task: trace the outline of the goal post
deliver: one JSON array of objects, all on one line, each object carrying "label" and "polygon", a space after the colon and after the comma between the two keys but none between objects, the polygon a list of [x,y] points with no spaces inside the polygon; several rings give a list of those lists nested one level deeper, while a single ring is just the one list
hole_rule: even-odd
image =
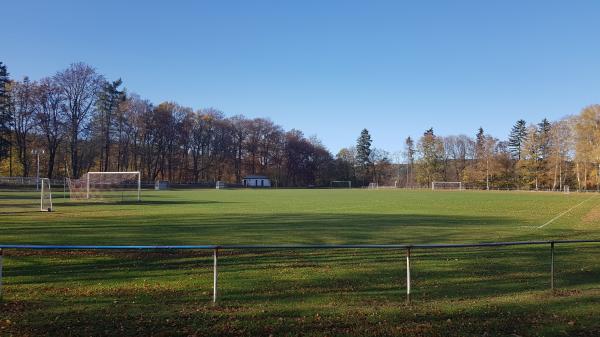
[{"label": "goal post", "polygon": [[330,188],[352,188],[352,186],[351,181],[347,181],[335,180],[330,182]]},{"label": "goal post", "polygon": [[129,200],[133,199],[137,201],[141,201],[141,173],[138,171],[128,171],[126,172],[89,172],[80,179],[69,179],[68,181],[70,196],[70,200],[86,200],[121,199],[123,202],[126,198]]},{"label": "goal post", "polygon": [[463,190],[463,187],[462,182],[457,182],[437,181],[432,181],[431,186],[432,190]]},{"label": "goal post", "polygon": [[376,182],[372,182],[370,183],[369,184],[368,189],[378,189],[379,187],[378,183]]},{"label": "goal post", "polygon": [[41,188],[40,191],[40,211],[43,211],[50,212],[53,210],[52,199],[51,184],[50,179],[46,178],[41,178],[40,181]]}]

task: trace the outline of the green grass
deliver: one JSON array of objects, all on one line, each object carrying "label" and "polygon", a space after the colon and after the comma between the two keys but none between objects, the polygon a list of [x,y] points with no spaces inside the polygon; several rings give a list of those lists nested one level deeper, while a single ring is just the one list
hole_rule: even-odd
[{"label": "green grass", "polygon": [[[407,335],[430,336],[455,335],[599,335],[600,331],[600,245],[557,246],[557,295],[549,293],[549,247],[517,247],[413,252],[413,303],[406,305],[404,252],[400,250],[301,250],[224,251],[220,259],[220,303],[211,305],[212,268],[210,251],[167,252],[5,252],[4,298],[0,305],[0,335],[203,335],[207,336],[286,335]],[[261,244],[318,243],[324,244],[459,243],[551,239],[600,239],[600,197],[590,194],[479,192],[452,192],[375,190],[185,190],[181,191],[144,191],[142,203],[97,203],[67,202],[54,194],[55,213],[38,212],[36,193],[0,191],[0,244]],[[536,228],[579,203],[577,207],[543,228]]]}]

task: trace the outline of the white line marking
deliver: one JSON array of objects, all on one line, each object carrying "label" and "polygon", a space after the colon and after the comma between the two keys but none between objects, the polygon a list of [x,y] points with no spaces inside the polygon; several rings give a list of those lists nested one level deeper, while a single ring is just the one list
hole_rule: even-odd
[{"label": "white line marking", "polygon": [[574,209],[578,207],[584,203],[592,199],[598,195],[594,194],[593,196],[583,201],[567,210],[561,213],[544,224],[536,228],[540,229],[550,224],[561,217],[569,212]]}]

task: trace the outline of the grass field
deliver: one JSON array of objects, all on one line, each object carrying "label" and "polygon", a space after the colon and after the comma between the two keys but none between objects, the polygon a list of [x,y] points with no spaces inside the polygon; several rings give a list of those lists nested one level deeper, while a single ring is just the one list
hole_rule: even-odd
[{"label": "grass field", "polygon": [[[360,250],[293,250],[224,251],[220,261],[220,303],[211,305],[212,261],[209,251],[163,252],[41,252],[5,251],[3,300],[0,304],[0,335],[224,335],[277,335],[406,335],[429,336],[456,335],[600,335],[600,245],[557,246],[557,295],[549,293],[549,259],[547,247],[517,247],[413,252],[413,304],[405,304],[404,251]],[[142,203],[94,203],[68,202],[54,194],[55,213],[37,212],[37,193],[0,191],[0,244],[150,244],[316,244],[461,243],[550,239],[600,239],[600,197],[595,194],[516,192],[463,192],[378,190],[214,190],[144,191]]]}]

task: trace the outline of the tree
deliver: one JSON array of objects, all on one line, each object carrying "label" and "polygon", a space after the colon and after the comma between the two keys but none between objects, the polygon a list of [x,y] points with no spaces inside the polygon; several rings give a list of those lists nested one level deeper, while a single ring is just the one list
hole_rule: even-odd
[{"label": "tree", "polygon": [[537,126],[538,137],[539,155],[538,162],[539,160],[539,171],[540,185],[542,186],[549,187],[550,185],[552,168],[549,162],[551,155],[553,145],[551,141],[551,131],[552,125],[545,117]]},{"label": "tree", "polygon": [[475,140],[474,159],[472,165],[470,165],[465,175],[466,180],[477,184],[481,186],[485,186],[485,189],[489,190],[491,186],[492,181],[491,181],[495,166],[495,153],[498,141],[498,140],[489,135],[485,134],[483,129],[480,127],[477,132]]},{"label": "tree", "polygon": [[11,143],[11,127],[10,127],[12,119],[10,104],[10,100],[9,87],[10,83],[9,74],[5,65],[0,61],[0,161],[8,155]]},{"label": "tree", "polygon": [[484,155],[483,153],[485,150],[485,136],[484,131],[482,127],[480,127],[477,132],[475,140],[476,141],[475,146],[475,160],[479,160]]},{"label": "tree", "polygon": [[525,120],[521,119],[515,123],[510,133],[508,142],[508,146],[512,155],[517,161],[521,159],[522,148],[525,139],[527,135],[527,128]]},{"label": "tree", "polygon": [[56,157],[60,143],[61,144],[64,134],[64,112],[66,108],[65,103],[65,99],[61,92],[52,79],[48,78],[44,78],[40,82],[35,96],[37,108],[35,117],[40,134],[43,136],[48,157],[47,174],[48,178],[53,178]]},{"label": "tree", "polygon": [[527,135],[523,143],[522,148],[521,159],[518,163],[518,170],[520,171],[520,175],[524,181],[529,187],[533,184],[534,188],[538,191],[540,184],[540,173],[541,169],[540,162],[541,155],[540,154],[540,140],[539,129],[534,125],[530,125],[527,129]]},{"label": "tree", "polygon": [[372,163],[371,160],[371,148],[372,140],[370,135],[367,129],[363,129],[357,141],[356,150],[356,160],[362,176],[363,184],[364,186],[365,180],[369,174],[369,169]]},{"label": "tree", "polygon": [[457,136],[452,136],[444,137],[444,147],[446,152],[446,156],[449,158],[451,165],[454,169],[454,175],[449,179],[461,181],[464,180],[465,170],[467,168],[468,164],[474,158],[474,147],[475,147],[473,139],[465,135],[459,135]]},{"label": "tree", "polygon": [[22,167],[22,173],[24,177],[29,176],[30,160],[29,150],[31,143],[31,134],[35,125],[35,116],[36,108],[35,95],[37,83],[30,81],[28,77],[25,77],[22,82],[13,82],[10,86],[12,114],[12,125],[15,135],[15,141],[17,148],[18,159]]},{"label": "tree", "polygon": [[356,151],[355,147],[341,148],[336,156],[337,170],[337,179],[342,180],[348,180],[355,184],[356,180]]},{"label": "tree", "polygon": [[394,176],[393,167],[391,162],[389,158],[389,153],[384,150],[375,148],[371,152],[370,157],[370,161],[372,164],[373,177],[373,181],[379,184],[385,184],[389,185],[392,181],[392,177]]},{"label": "tree", "polygon": [[104,82],[101,86],[96,103],[97,108],[96,123],[96,129],[102,138],[103,147],[100,156],[102,171],[109,171],[110,165],[110,152],[112,141],[112,135],[115,125],[119,107],[126,97],[124,91],[118,89],[122,83],[121,79],[117,79],[116,81],[110,82]]},{"label": "tree", "polygon": [[412,183],[414,179],[413,176],[413,172],[416,152],[415,145],[413,140],[410,136],[405,139],[405,147],[404,154],[406,161],[407,168],[406,173],[407,171],[406,187],[412,187]]},{"label": "tree", "polygon": [[420,156],[417,174],[417,181],[422,185],[430,186],[432,182],[441,178],[443,168],[441,164],[444,153],[443,142],[434,133],[433,129],[431,128],[426,131],[420,139],[417,146]]},{"label": "tree", "polygon": [[68,68],[56,74],[54,78],[62,93],[65,97],[66,103],[65,115],[69,141],[69,147],[71,163],[71,174],[75,177],[79,177],[80,171],[80,141],[85,132],[88,131],[88,124],[94,112],[99,89],[104,81],[102,76],[96,73],[95,69],[88,65],[83,63],[74,63]]},{"label": "tree", "polygon": [[[587,189],[592,183],[588,181],[588,176],[595,172],[597,189],[600,189],[600,105],[592,105],[583,109],[577,119],[575,126],[577,173],[579,178],[580,184],[583,183],[583,189]],[[583,182],[581,182],[581,174],[583,177]],[[583,175],[579,172],[583,169]]]},{"label": "tree", "polygon": [[552,189],[554,190],[558,187],[559,191],[563,189],[563,183],[565,182],[566,174],[565,166],[569,160],[569,156],[573,148],[572,137],[573,139],[571,121],[568,117],[552,124],[550,135],[550,139],[551,149],[548,160],[549,164],[549,168],[553,171],[553,178]]}]

